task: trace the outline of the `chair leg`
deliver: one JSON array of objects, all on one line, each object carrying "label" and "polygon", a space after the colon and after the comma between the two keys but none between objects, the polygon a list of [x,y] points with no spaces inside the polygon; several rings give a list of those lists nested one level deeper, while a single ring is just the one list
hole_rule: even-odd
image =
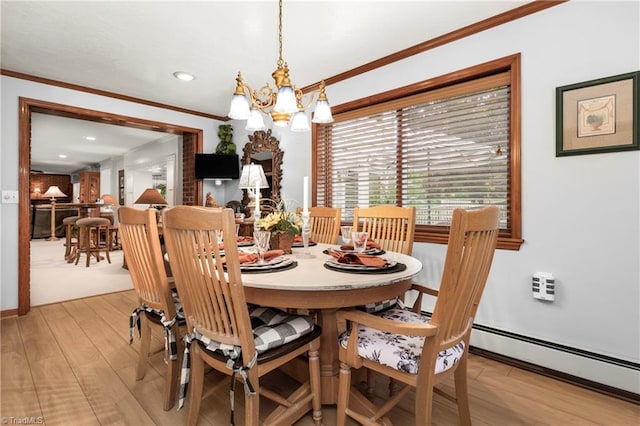
[{"label": "chair leg", "polygon": [[259,377],[257,372],[257,368],[252,368],[247,372],[248,378],[254,386],[255,390],[255,395],[249,395],[245,393],[245,426],[259,426],[260,392],[260,388]]},{"label": "chair leg", "polygon": [[418,387],[423,389],[423,392],[417,390],[415,400],[415,425],[431,425],[433,398],[433,385],[428,386]]},{"label": "chair leg", "polygon": [[187,424],[190,426],[194,426],[197,424],[203,391],[204,377],[204,363],[200,353],[201,350],[196,342],[191,347],[190,360],[191,364],[190,368],[188,404],[188,417]]},{"label": "chair leg", "polygon": [[165,384],[164,410],[167,411],[172,408],[175,403],[176,395],[179,384],[180,375],[182,363],[182,359],[184,347],[181,343],[181,338],[180,334],[176,332],[176,339],[178,354],[178,358],[174,360],[169,359],[167,368]]},{"label": "chair leg", "polygon": [[[140,314],[141,327],[140,331],[141,335],[141,340],[139,352],[139,356],[136,376],[136,380],[142,380],[145,375],[150,351],[151,333],[151,328],[149,322],[144,313]],[[89,257],[89,254],[86,255]]]},{"label": "chair leg", "polygon": [[309,368],[310,382],[310,386],[313,397],[312,396],[313,419],[315,425],[320,426],[322,423],[322,416],[320,395],[321,391],[320,386],[320,374],[319,351],[319,343],[313,344],[308,353]]},{"label": "chair leg", "polygon": [[337,426],[345,426],[346,422],[346,411],[349,404],[349,400],[351,383],[351,368],[345,363],[340,363],[340,370],[339,385],[338,396],[338,400],[336,416]]},{"label": "chair leg", "polygon": [[177,385],[179,382],[179,376],[181,368],[181,364],[180,359],[173,360],[169,359],[168,362],[166,375],[165,382],[165,390],[163,410],[167,411],[171,409],[175,403]]},{"label": "chair leg", "polygon": [[459,360],[454,376],[456,399],[459,415],[459,423],[462,425],[471,425],[467,381],[467,364],[468,352],[466,352],[460,360]]}]

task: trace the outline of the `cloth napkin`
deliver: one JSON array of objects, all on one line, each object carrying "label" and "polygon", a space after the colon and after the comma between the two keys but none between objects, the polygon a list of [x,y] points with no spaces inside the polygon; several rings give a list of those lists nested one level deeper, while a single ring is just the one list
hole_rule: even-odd
[{"label": "cloth napkin", "polygon": [[[366,250],[375,249],[381,249],[380,245],[377,243],[372,239],[368,239],[366,245]],[[342,250],[354,250],[354,248],[353,244],[347,244],[345,245],[340,246],[341,251]]]},{"label": "cloth napkin", "polygon": [[[253,237],[249,236],[238,236],[237,238],[237,242],[239,243],[244,242],[253,242]],[[224,243],[220,243],[219,245],[219,249],[222,250],[224,250]]]},{"label": "cloth napkin", "polygon": [[387,265],[387,261],[380,257],[374,255],[370,255],[359,253],[343,253],[339,251],[333,250],[329,250],[329,254],[337,260],[337,262],[347,264],[356,264],[378,268],[382,268]]},{"label": "cloth napkin", "polygon": [[[254,263],[258,261],[258,254],[240,251],[238,252],[240,263],[243,264],[250,264]],[[265,262],[273,259],[284,254],[284,250],[277,249],[273,250],[266,251],[264,256]],[[223,262],[226,262],[226,258],[223,258]]]}]

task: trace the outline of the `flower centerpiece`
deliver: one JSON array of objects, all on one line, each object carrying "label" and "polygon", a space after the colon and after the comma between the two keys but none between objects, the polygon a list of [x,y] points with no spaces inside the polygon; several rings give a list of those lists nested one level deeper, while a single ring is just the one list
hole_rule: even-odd
[{"label": "flower centerpiece", "polygon": [[271,233],[271,245],[272,249],[281,249],[287,253],[292,253],[291,249],[295,235],[300,235],[302,226],[302,219],[298,214],[286,211],[284,202],[280,201],[277,205],[276,209],[264,217],[258,220],[258,224],[260,228]]}]

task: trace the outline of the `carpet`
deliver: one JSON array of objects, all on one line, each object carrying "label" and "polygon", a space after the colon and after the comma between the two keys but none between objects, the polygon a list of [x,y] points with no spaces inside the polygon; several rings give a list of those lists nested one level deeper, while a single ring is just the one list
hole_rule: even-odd
[{"label": "carpet", "polygon": [[110,251],[111,265],[105,259],[98,262],[91,258],[90,267],[86,267],[86,259],[83,253],[78,264],[68,263],[64,260],[64,239],[57,241],[47,241],[43,239],[33,239],[31,243],[31,260],[30,264],[31,280],[30,284],[31,306],[36,306],[81,298],[103,294],[134,289],[128,271],[122,268],[123,260],[123,250]]}]

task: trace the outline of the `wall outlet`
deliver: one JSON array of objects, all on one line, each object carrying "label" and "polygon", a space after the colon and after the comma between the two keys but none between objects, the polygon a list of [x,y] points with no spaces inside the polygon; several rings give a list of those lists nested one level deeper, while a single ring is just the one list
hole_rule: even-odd
[{"label": "wall outlet", "polygon": [[542,300],[553,301],[555,300],[555,279],[551,273],[545,272],[537,272],[533,274],[532,281],[532,293],[534,298]]},{"label": "wall outlet", "polygon": [[17,204],[18,202],[18,191],[6,190],[2,190],[2,200],[1,200],[3,204]]}]

